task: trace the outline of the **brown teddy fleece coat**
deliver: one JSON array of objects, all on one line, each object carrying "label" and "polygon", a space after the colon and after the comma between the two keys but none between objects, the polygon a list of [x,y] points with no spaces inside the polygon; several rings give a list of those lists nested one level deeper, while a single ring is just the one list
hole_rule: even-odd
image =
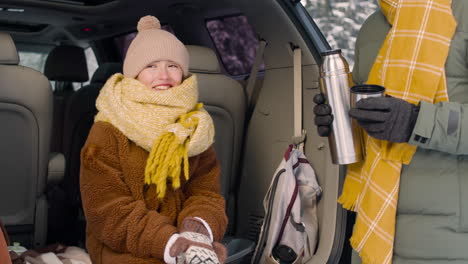
[{"label": "brown teddy fleece coat", "polygon": [[94,264],[130,263],[134,264],[163,263],[165,246],[169,238],[177,231],[185,217],[199,217],[205,220],[212,229],[214,240],[218,241],[223,237],[227,224],[227,217],[225,213],[225,202],[220,192],[219,176],[220,172],[219,165],[213,147],[200,154],[189,159],[190,177],[188,181],[182,180],[182,187],[174,191],[169,184],[165,197],[162,201],[157,200],[155,185],[149,187],[144,184],[144,173],[148,152],[131,141],[116,128],[109,123],[101,122],[96,122],[93,126],[81,154],[81,165],[80,184],[82,201],[87,223],[87,239],[86,246]]}]

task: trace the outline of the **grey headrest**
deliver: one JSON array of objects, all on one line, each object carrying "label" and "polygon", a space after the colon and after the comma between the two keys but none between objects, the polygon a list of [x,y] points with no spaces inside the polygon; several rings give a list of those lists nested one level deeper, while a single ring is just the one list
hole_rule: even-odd
[{"label": "grey headrest", "polygon": [[91,83],[105,83],[109,77],[116,73],[121,73],[122,71],[122,64],[120,63],[104,63],[100,65],[99,66],[97,70],[96,70],[91,79]]},{"label": "grey headrest", "polygon": [[9,33],[0,32],[0,64],[9,65],[17,65],[19,62],[19,57],[17,52],[16,47]]},{"label": "grey headrest", "polygon": [[204,47],[200,46],[190,45],[186,45],[189,53],[190,58],[189,71],[194,72],[220,73],[220,69],[218,60],[216,55],[214,51],[209,48]]},{"label": "grey headrest", "polygon": [[85,82],[89,79],[87,66],[84,51],[81,47],[71,46],[57,46],[50,52],[46,60],[44,73],[49,80],[57,81],[76,82]]}]

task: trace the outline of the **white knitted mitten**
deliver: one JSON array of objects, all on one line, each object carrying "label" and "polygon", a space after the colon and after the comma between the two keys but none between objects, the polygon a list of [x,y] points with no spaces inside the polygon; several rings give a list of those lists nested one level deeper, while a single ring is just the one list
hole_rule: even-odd
[{"label": "white knitted mitten", "polygon": [[179,239],[183,238],[190,241],[190,245],[186,251],[177,257],[177,264],[220,264],[216,253],[213,248],[209,237],[200,233],[194,232],[182,232]]}]

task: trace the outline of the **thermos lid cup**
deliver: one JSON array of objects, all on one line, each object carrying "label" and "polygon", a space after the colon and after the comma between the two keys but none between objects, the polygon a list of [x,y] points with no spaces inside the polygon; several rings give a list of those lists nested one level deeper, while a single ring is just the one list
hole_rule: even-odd
[{"label": "thermos lid cup", "polygon": [[377,85],[365,84],[361,84],[363,85],[356,85],[350,88],[351,92],[351,98],[350,96],[351,103],[351,107],[356,107],[356,104],[359,100],[372,97],[380,97],[384,95],[385,88],[383,86]]},{"label": "thermos lid cup", "polygon": [[361,85],[356,85],[350,88],[351,89],[351,93],[364,94],[379,94],[384,92],[385,90],[384,86],[368,84],[363,84]]}]

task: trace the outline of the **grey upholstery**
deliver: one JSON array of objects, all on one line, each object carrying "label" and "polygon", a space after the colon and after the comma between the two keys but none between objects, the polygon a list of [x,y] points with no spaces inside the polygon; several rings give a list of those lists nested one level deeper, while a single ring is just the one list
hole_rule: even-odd
[{"label": "grey upholstery", "polygon": [[187,45],[190,56],[190,61],[189,70],[197,75],[199,87],[199,101],[204,103],[206,109],[210,114],[214,121],[215,129],[215,141],[214,146],[221,165],[221,189],[227,203],[227,213],[231,224],[233,223],[235,211],[235,186],[239,173],[239,158],[243,140],[244,121],[246,110],[246,99],[243,87],[236,81],[228,77],[221,73],[218,61],[214,51],[204,47]]},{"label": "grey upholstery", "polygon": [[47,206],[45,194],[49,156],[49,147],[52,117],[52,93],[49,81],[43,74],[32,69],[18,65],[17,52],[11,37],[5,33],[0,33],[0,101],[0,122],[3,126],[0,130],[0,189],[3,199],[0,199],[0,217],[6,226],[13,241],[20,241],[30,246],[44,245],[46,236]]},{"label": "grey upholstery", "polygon": [[221,73],[219,63],[216,54],[210,49],[205,47],[192,45],[187,45],[187,49],[189,50],[190,56],[190,63],[189,68],[191,72],[198,73],[210,73],[219,74]]},{"label": "grey upholstery", "polygon": [[48,172],[47,183],[51,185],[55,185],[61,182],[63,179],[65,171],[65,158],[63,154],[58,152],[54,152],[49,154]]},{"label": "grey upholstery", "polygon": [[15,46],[13,41],[11,40],[11,36],[7,34],[0,34],[0,43],[2,43],[2,47],[0,50],[0,64],[7,65],[18,65],[19,61],[19,57]]}]

